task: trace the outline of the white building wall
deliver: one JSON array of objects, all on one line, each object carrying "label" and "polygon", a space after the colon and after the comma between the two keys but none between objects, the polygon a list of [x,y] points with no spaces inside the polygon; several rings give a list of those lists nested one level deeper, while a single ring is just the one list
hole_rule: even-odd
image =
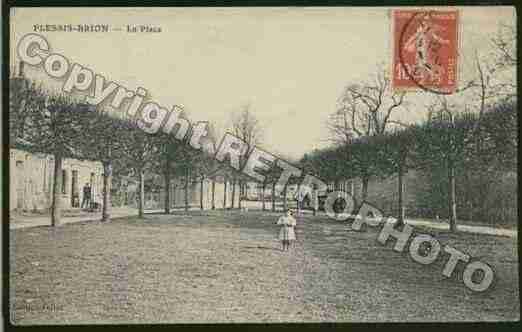
[{"label": "white building wall", "polygon": [[[18,209],[29,210],[44,210],[50,208],[51,202],[53,181],[54,165],[54,160],[53,156],[45,154],[33,153],[16,149],[10,149],[10,158],[9,162],[10,172],[10,210]],[[72,171],[78,171],[78,191],[80,204],[83,197],[83,187],[86,182],[91,182],[91,173],[95,173],[92,179],[93,196],[93,200],[100,203],[102,202],[102,178],[103,168],[101,162],[89,161],[83,161],[72,159],[63,159],[62,169],[66,171],[66,183],[65,192],[61,196],[63,208],[71,208],[72,180]]]}]

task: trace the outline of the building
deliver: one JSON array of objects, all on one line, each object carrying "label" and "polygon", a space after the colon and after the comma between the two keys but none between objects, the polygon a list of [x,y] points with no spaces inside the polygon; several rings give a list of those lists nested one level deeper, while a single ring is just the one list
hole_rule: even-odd
[{"label": "building", "polygon": [[[9,167],[10,177],[10,210],[44,211],[50,208],[52,200],[54,161],[53,156],[45,154],[32,153],[17,149],[10,149]],[[83,197],[83,186],[87,183],[91,184],[93,202],[102,202],[102,181],[103,167],[100,162],[92,161],[82,161],[74,159],[63,159],[62,168],[61,207],[66,208],[79,208]]]},{"label": "building", "polygon": [[[52,155],[41,153],[33,153],[24,150],[23,146],[31,146],[23,138],[23,130],[15,133],[11,132],[9,164],[10,185],[9,190],[10,197],[9,204],[10,210],[19,210],[32,211],[37,210],[44,211],[50,208],[52,200],[52,195],[54,174],[54,159]],[[102,180],[103,168],[101,162],[91,161],[83,161],[65,158],[62,163],[61,175],[62,179],[61,196],[61,206],[65,208],[79,208],[83,198],[83,188],[86,183],[91,184],[91,202],[102,203]],[[18,77],[10,77],[10,121],[18,124],[9,130],[22,128],[27,120],[25,111],[13,111],[14,104],[23,105],[22,94],[14,94],[28,88],[30,83],[24,74],[24,63],[20,62]]]}]

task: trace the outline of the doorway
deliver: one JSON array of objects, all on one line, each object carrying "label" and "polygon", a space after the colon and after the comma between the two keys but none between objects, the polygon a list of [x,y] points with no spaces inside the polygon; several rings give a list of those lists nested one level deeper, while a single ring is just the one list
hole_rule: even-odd
[{"label": "doorway", "polygon": [[75,208],[80,207],[79,194],[78,174],[78,170],[72,170],[71,189],[71,206]]}]

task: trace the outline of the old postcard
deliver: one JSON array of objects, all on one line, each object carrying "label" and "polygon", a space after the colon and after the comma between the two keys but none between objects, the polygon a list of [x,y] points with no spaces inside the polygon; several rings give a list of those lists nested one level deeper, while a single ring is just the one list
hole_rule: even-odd
[{"label": "old postcard", "polygon": [[226,323],[499,322],[520,320],[518,237],[516,25],[516,8],[504,6],[456,7],[220,7],[120,8],[10,7],[9,18],[8,111],[3,113],[9,133],[5,211],[9,211],[9,296],[7,325],[40,325]]}]

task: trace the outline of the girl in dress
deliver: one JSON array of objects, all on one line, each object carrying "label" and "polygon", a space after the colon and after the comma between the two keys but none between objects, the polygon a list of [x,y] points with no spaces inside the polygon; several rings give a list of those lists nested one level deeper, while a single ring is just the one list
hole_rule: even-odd
[{"label": "girl in dress", "polygon": [[282,251],[288,250],[291,241],[296,240],[294,228],[296,225],[296,221],[292,214],[293,214],[291,210],[287,210],[285,215],[280,217],[276,223],[278,225],[282,225],[279,234],[279,240],[282,241]]}]

